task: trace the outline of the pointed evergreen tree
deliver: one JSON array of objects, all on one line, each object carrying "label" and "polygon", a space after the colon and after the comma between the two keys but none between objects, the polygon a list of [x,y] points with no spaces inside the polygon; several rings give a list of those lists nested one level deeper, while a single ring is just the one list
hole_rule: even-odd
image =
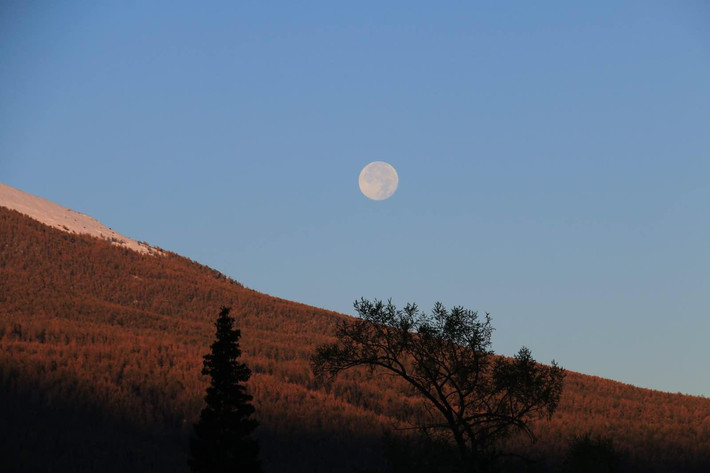
[{"label": "pointed evergreen tree", "polygon": [[262,473],[258,443],[250,435],[259,423],[251,417],[255,410],[251,403],[252,396],[246,393],[245,382],[249,380],[252,371],[244,364],[237,361],[241,354],[239,346],[240,330],[233,328],[234,319],[228,315],[231,309],[223,306],[216,323],[216,340],[211,346],[211,353],[204,356],[202,374],[210,376],[211,380],[205,398],[206,406],[202,411],[198,423],[194,425],[194,435],[190,442],[191,456],[188,463],[194,473]]}]

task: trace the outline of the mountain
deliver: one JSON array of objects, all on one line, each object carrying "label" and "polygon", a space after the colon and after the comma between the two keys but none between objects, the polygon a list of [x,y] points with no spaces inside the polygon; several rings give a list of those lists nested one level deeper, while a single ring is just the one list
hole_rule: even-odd
[{"label": "mountain", "polygon": [[40,197],[27,193],[0,182],[0,206],[15,210],[49,226],[71,233],[91,235],[111,242],[116,245],[131,249],[140,253],[154,254],[161,252],[157,249],[151,247],[145,243],[137,241],[122,235],[105,226],[95,219],[89,216],[72,210]]},{"label": "mountain", "polygon": [[[200,373],[202,359],[214,336],[214,322],[222,304],[231,306],[241,331],[244,359],[254,372],[248,384],[261,424],[258,430],[266,472],[359,471],[383,466],[382,432],[405,426],[420,406],[420,401],[394,379],[370,375],[366,370],[352,371],[327,384],[315,381],[307,361],[317,345],[331,340],[335,325],[347,316],[258,293],[205,266],[168,251],[151,251],[115,243],[129,239],[79,231],[58,218],[71,212],[9,191],[3,186],[0,199],[0,471],[107,471],[185,471],[189,431],[199,414],[207,381]],[[590,432],[610,437],[640,471],[707,471],[710,464],[710,399],[643,389],[570,371],[559,410],[551,420],[537,423],[538,440],[531,452],[545,456],[554,468],[572,435]],[[41,202],[47,213],[38,213],[35,202]]]}]

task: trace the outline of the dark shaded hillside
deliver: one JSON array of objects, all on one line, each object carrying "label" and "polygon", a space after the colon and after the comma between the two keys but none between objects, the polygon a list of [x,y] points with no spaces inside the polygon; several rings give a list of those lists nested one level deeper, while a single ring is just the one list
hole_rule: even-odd
[{"label": "dark shaded hillside", "polygon": [[[0,459],[0,471],[185,471],[186,436],[200,411],[206,381],[200,374],[201,360],[213,337],[213,322],[221,305],[232,305],[242,337],[245,360],[255,373],[249,384],[262,425],[259,430],[267,472],[348,471],[352,468],[382,465],[380,439],[383,429],[399,426],[416,412],[419,403],[390,378],[370,379],[364,371],[351,372],[325,388],[314,381],[307,361],[315,346],[326,341],[342,315],[261,294],[249,289],[211,269],[174,254],[158,257],[139,254],[97,239],[57,231],[0,206]],[[540,439],[535,448],[554,461],[572,434],[590,431],[610,436],[645,471],[706,471],[710,461],[710,399],[661,393],[570,372],[558,416],[539,426]]]}]

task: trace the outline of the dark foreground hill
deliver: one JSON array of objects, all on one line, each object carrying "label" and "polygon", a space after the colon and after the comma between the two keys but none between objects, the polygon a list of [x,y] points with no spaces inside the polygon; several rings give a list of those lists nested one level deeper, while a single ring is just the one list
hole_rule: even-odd
[{"label": "dark foreground hill", "polygon": [[[351,372],[326,387],[315,382],[307,360],[317,345],[328,341],[338,320],[346,316],[258,293],[206,267],[167,251],[163,257],[140,254],[99,239],[61,232],[0,206],[0,471],[105,472],[144,471],[169,472],[186,471],[187,437],[201,407],[206,381],[200,374],[202,357],[214,337],[213,323],[221,305],[231,305],[242,335],[245,360],[255,373],[249,383],[261,425],[258,431],[267,472],[362,471],[383,466],[381,439],[383,431],[405,425],[420,403],[390,378],[370,378],[365,371]],[[640,471],[710,471],[710,399],[657,392],[569,372],[560,409],[551,421],[538,423],[539,440],[532,450],[554,466],[573,434],[591,432],[610,437]]]}]

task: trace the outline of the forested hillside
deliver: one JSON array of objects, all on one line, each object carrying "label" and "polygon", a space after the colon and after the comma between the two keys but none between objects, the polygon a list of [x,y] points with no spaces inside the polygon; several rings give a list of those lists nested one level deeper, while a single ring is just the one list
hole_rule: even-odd
[{"label": "forested hillside", "polygon": [[[255,292],[205,266],[167,251],[163,256],[140,254],[91,237],[64,233],[0,206],[0,449],[0,471],[186,471],[187,437],[201,407],[206,381],[200,374],[202,359],[215,333],[213,324],[221,305],[230,306],[242,333],[244,360],[255,372],[248,385],[254,397],[265,466],[268,472],[352,471],[382,466],[381,436],[384,430],[405,426],[420,406],[419,400],[391,378],[370,377],[367,371],[353,371],[326,385],[315,382],[307,360],[317,345],[328,341],[342,315]],[[610,437],[642,471],[707,471],[710,464],[710,399],[657,392],[569,372],[560,408],[551,421],[538,423],[539,440],[533,450],[554,465],[573,434],[591,432]]]}]

